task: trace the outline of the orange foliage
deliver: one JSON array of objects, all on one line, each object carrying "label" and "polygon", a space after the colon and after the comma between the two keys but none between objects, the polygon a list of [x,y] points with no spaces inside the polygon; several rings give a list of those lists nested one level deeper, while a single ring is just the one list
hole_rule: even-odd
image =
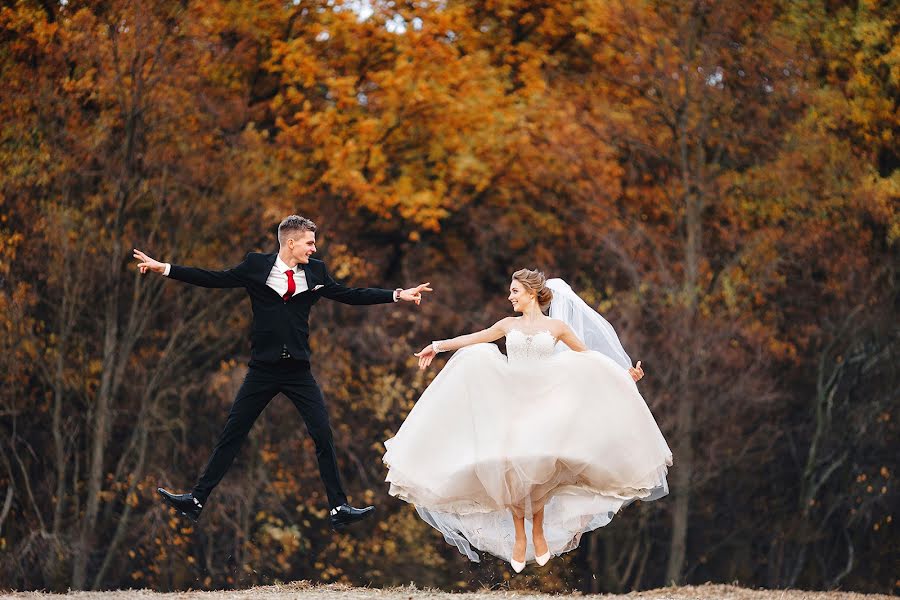
[{"label": "orange foliage", "polygon": [[[23,0],[0,7],[0,345],[0,459],[0,575],[15,588],[145,587],[163,589],[238,587],[289,579],[470,589],[487,586],[616,592],[686,580],[740,580],[757,585],[892,590],[891,568],[896,430],[898,178],[898,46],[891,3],[461,0],[448,2],[98,1],[47,3]],[[435,373],[418,374],[409,354],[425,342],[479,328],[508,311],[503,291],[511,270],[533,265],[566,279],[615,324],[627,347],[648,369],[642,389],[676,451],[672,499],[633,507],[542,574],[526,580],[489,556],[481,566],[466,562],[404,504],[385,495],[380,443],[394,432]],[[290,404],[274,399],[196,527],[188,527],[158,504],[155,486],[185,487],[200,470],[245,370],[248,306],[240,294],[191,289],[134,273],[129,250],[143,246],[163,260],[221,268],[252,250],[272,250],[274,225],[296,211],[319,223],[321,252],[335,275],[354,284],[390,287],[430,279],[437,293],[418,309],[400,305],[360,310],[320,302],[313,315],[314,367],[327,396],[343,471],[354,502],[379,504],[379,521],[340,537],[330,533],[311,444]]]}]

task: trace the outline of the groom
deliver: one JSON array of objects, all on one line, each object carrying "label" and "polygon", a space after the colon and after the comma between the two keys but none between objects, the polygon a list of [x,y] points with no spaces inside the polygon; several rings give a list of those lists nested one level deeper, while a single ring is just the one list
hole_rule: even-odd
[{"label": "groom", "polygon": [[358,509],[349,505],[341,482],[329,420],[322,393],[311,372],[308,319],[311,307],[322,297],[348,304],[361,305],[408,301],[420,304],[423,291],[432,291],[427,283],[408,289],[348,288],[335,281],[322,261],[310,258],[316,251],[314,222],[301,216],[290,215],[278,227],[279,252],[275,254],[249,253],[243,262],[227,271],[213,271],[158,262],[136,248],[134,252],[141,273],[152,271],[177,280],[207,288],[245,288],[250,297],[253,314],[249,370],[231,408],[222,433],[203,472],[190,493],[173,494],[161,488],[157,490],[168,504],[193,521],[197,521],[209,495],[225,474],[255,421],[272,398],[280,392],[284,393],[298,409],[315,444],[317,461],[330,506],[330,523],[337,531],[374,513],[374,506]]}]

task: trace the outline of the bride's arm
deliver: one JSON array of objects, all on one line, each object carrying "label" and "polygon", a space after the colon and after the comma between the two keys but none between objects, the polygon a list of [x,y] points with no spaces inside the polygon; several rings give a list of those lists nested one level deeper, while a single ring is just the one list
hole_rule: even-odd
[{"label": "bride's arm", "polygon": [[439,352],[452,351],[471,345],[479,343],[487,343],[492,342],[502,337],[506,334],[506,324],[509,318],[508,317],[499,321],[489,328],[476,332],[459,336],[451,339],[445,340],[434,341],[419,352],[414,354],[419,358],[419,368],[424,369],[428,367]]},{"label": "bride's arm", "polygon": [[557,331],[553,333],[556,335],[558,341],[562,341],[564,343],[571,349],[578,352],[583,352],[588,351],[587,346],[582,342],[568,325],[561,321],[557,321]]},{"label": "bride's arm", "polygon": [[[563,342],[573,350],[580,352],[584,352],[589,350],[585,345],[575,334],[569,326],[563,322],[559,322],[560,324],[559,329],[556,333],[557,339]],[[638,361],[637,365],[628,369],[629,374],[635,382],[639,381],[644,376],[644,372],[641,366],[641,361]]]}]

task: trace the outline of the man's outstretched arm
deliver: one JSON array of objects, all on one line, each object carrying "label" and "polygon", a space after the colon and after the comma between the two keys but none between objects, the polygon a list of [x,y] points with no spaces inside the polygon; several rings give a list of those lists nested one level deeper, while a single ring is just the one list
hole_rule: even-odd
[{"label": "man's outstretched arm", "polygon": [[429,283],[421,284],[413,288],[392,290],[373,288],[349,288],[334,280],[326,269],[325,276],[325,284],[318,291],[322,296],[345,304],[358,305],[363,305],[387,303],[399,301],[412,301],[418,305],[421,301],[423,292],[432,290]]},{"label": "man's outstretched arm", "polygon": [[158,273],[168,277],[194,285],[210,288],[228,288],[243,287],[246,283],[236,272],[240,266],[223,271],[214,271],[159,262],[138,249],[134,249],[133,257],[139,261],[138,268],[142,274],[150,271]]}]

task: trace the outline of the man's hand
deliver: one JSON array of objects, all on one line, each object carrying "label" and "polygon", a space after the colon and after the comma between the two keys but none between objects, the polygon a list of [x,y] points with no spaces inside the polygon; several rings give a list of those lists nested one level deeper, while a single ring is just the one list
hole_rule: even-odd
[{"label": "man's hand", "polygon": [[426,369],[431,363],[437,354],[434,350],[433,346],[429,344],[419,352],[413,355],[419,358],[418,362],[420,370]]},{"label": "man's hand", "polygon": [[644,377],[644,372],[641,366],[641,361],[638,361],[635,367],[631,367],[627,370],[635,382],[639,381],[640,379]]},{"label": "man's hand", "polygon": [[165,272],[165,263],[162,263],[150,257],[138,249],[133,249],[133,257],[140,261],[138,265],[141,274],[145,274],[148,270],[162,274]]},{"label": "man's hand", "polygon": [[427,292],[434,291],[429,287],[431,283],[424,283],[415,287],[402,290],[398,293],[398,299],[405,301],[412,301],[419,305],[422,299],[422,292]]}]

